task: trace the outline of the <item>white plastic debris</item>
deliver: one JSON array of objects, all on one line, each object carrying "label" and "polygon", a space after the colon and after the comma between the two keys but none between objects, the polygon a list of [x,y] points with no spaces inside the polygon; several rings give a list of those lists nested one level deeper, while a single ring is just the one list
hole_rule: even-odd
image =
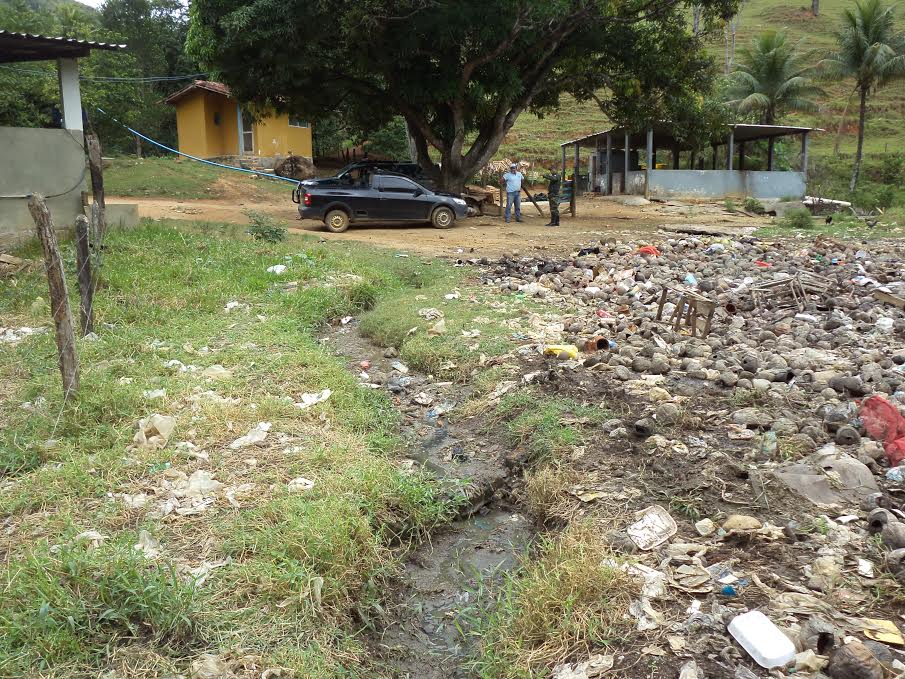
[{"label": "white plastic debris", "polygon": [[314,481],[308,479],[303,477],[299,477],[294,479],[293,479],[287,484],[287,488],[290,493],[299,493],[311,490],[314,486]]},{"label": "white plastic debris", "polygon": [[286,265],[278,264],[269,267],[265,270],[269,273],[280,275],[284,273],[287,269]]},{"label": "white plastic debris", "polygon": [[635,513],[636,521],[627,528],[627,534],[639,548],[646,551],[654,548],[666,541],[676,533],[678,528],[674,520],[664,508],[658,505],[653,505]]},{"label": "white plastic debris", "polygon": [[166,389],[155,389],[153,390],[144,390],[143,393],[144,398],[151,399],[151,400],[155,399],[164,398],[166,395]]},{"label": "white plastic debris", "polygon": [[147,448],[156,449],[165,447],[176,426],[176,421],[174,417],[162,415],[156,413],[139,421],[136,433],[133,438],[133,442],[140,448]]},{"label": "white plastic debris", "polygon": [[550,679],[594,679],[601,676],[613,667],[615,662],[615,657],[612,655],[595,654],[590,656],[588,660],[578,663],[564,663],[556,666]]},{"label": "white plastic debris", "polygon": [[473,329],[469,330],[462,330],[462,336],[466,338],[476,338],[480,336],[481,332],[479,329]]},{"label": "white plastic debris", "polygon": [[430,406],[433,402],[433,397],[429,394],[422,391],[412,397],[412,402],[418,405],[425,406]]},{"label": "white plastic debris", "polygon": [[730,634],[755,661],[759,665],[767,669],[784,666],[795,658],[796,650],[791,640],[768,618],[758,610],[753,610],[735,617],[729,624],[728,629]]},{"label": "white plastic debris", "polygon": [[145,493],[131,494],[124,493],[119,495],[126,506],[131,509],[140,509],[145,507],[148,502],[148,497]]},{"label": "white plastic debris", "polygon": [[243,304],[238,301],[229,301],[224,307],[224,309],[227,313],[235,309],[247,308],[248,305]]},{"label": "white plastic debris", "polygon": [[704,675],[697,664],[694,660],[690,660],[681,667],[679,675],[679,679],[704,679]]},{"label": "white plastic debris", "polygon": [[229,448],[234,449],[238,449],[262,442],[263,442],[272,426],[271,422],[259,422],[255,427],[250,430],[247,434],[235,440],[230,444]]},{"label": "white plastic debris", "polygon": [[200,657],[191,663],[190,675],[191,679],[221,679],[232,675],[226,663],[218,656],[210,654],[202,654]]},{"label": "white plastic debris", "polygon": [[427,320],[438,320],[444,318],[444,312],[438,309],[430,307],[420,308],[417,312],[418,316]]},{"label": "white plastic debris", "polygon": [[293,404],[298,408],[303,410],[325,401],[331,396],[332,392],[330,389],[325,389],[319,392],[307,393],[302,394],[301,401]]},{"label": "white plastic debris", "polygon": [[178,484],[174,487],[173,492],[177,497],[200,498],[210,495],[214,493],[221,488],[223,484],[213,478],[209,471],[201,470],[197,470],[185,481]]},{"label": "white plastic debris", "polygon": [[107,538],[96,530],[87,530],[75,536],[74,542],[88,543],[89,549],[93,549],[99,547]]},{"label": "white plastic debris", "polygon": [[233,373],[220,364],[215,364],[206,368],[202,371],[202,375],[207,378],[214,380],[224,380],[232,378]]},{"label": "white plastic debris", "polygon": [[406,365],[399,361],[395,361],[391,364],[391,368],[403,374],[408,374],[409,369]]},{"label": "white plastic debris", "polygon": [[139,533],[138,542],[133,546],[133,550],[141,552],[148,558],[154,558],[160,555],[159,542],[151,536],[147,530],[142,529]]},{"label": "white plastic debris", "polygon": [[12,328],[0,327],[0,343],[17,343],[32,335],[39,334],[47,331],[47,328],[41,327],[36,328],[28,327]]}]

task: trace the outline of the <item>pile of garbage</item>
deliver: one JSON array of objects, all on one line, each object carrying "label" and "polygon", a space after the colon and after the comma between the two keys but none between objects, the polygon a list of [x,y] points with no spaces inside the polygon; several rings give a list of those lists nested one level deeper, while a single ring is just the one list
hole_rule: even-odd
[{"label": "pile of garbage", "polygon": [[[582,482],[568,491],[585,514],[604,513],[615,505],[632,510],[610,537],[616,553],[632,553],[633,572],[645,585],[630,609],[640,632],[654,633],[660,641],[644,648],[651,656],[668,656],[683,679],[718,676],[905,677],[905,643],[901,631],[901,598],[905,581],[905,512],[901,511],[905,463],[905,246],[897,242],[845,243],[832,239],[777,241],[688,237],[655,242],[610,242],[583,248],[565,261],[507,257],[482,267],[482,280],[505,293],[543,299],[561,312],[558,323],[549,318],[542,331],[522,330],[524,373],[554,375],[541,388],[584,402],[619,403],[597,439],[569,460]],[[578,676],[571,665],[559,667],[557,676]]]}]

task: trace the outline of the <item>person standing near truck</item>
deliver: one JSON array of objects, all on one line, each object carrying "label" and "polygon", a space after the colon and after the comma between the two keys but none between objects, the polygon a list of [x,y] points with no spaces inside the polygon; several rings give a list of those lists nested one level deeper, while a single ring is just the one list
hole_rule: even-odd
[{"label": "person standing near truck", "polygon": [[524,175],[518,171],[518,167],[516,163],[511,163],[509,171],[503,174],[502,179],[506,189],[507,195],[507,199],[504,218],[507,224],[510,220],[511,209],[514,205],[515,218],[516,222],[521,222],[520,197]]},{"label": "person standing near truck", "polygon": [[544,226],[560,226],[560,220],[559,207],[560,201],[561,179],[560,174],[553,168],[549,173],[542,175],[548,182],[548,204],[550,212],[550,222]]}]

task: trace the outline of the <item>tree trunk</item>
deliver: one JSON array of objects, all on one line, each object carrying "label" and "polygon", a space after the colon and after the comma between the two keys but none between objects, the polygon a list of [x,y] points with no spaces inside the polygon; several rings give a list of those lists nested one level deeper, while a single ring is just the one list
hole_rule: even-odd
[{"label": "tree trunk", "polygon": [[412,162],[418,162],[418,157],[417,146],[415,142],[412,125],[406,120],[405,122],[406,132],[406,138],[409,151],[409,157]]},{"label": "tree trunk", "polygon": [[812,0],[811,7],[812,15],[815,17],[819,16],[819,0]]},{"label": "tree trunk", "polygon": [[701,4],[693,4],[692,7],[693,29],[693,35],[698,35],[700,32],[700,24],[702,16],[703,8]]},{"label": "tree trunk", "polygon": [[137,158],[141,159],[142,157],[142,153],[141,138],[136,135],[135,139],[136,145],[136,154]]},{"label": "tree trunk", "polygon": [[856,154],[850,186],[850,191],[854,193],[859,177],[861,164],[862,160],[866,113],[868,89],[866,85],[861,85],[860,92],[860,100],[859,117],[858,134]]},{"label": "tree trunk", "polygon": [[834,144],[834,155],[838,157],[842,132],[854,91],[848,98],[845,106],[841,115]]}]

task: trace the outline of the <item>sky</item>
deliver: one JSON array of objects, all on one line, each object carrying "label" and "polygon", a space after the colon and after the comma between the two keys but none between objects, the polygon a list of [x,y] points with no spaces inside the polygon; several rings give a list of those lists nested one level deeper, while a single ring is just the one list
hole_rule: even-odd
[{"label": "sky", "polygon": [[81,3],[92,7],[97,8],[102,4],[104,0],[77,0]]}]

